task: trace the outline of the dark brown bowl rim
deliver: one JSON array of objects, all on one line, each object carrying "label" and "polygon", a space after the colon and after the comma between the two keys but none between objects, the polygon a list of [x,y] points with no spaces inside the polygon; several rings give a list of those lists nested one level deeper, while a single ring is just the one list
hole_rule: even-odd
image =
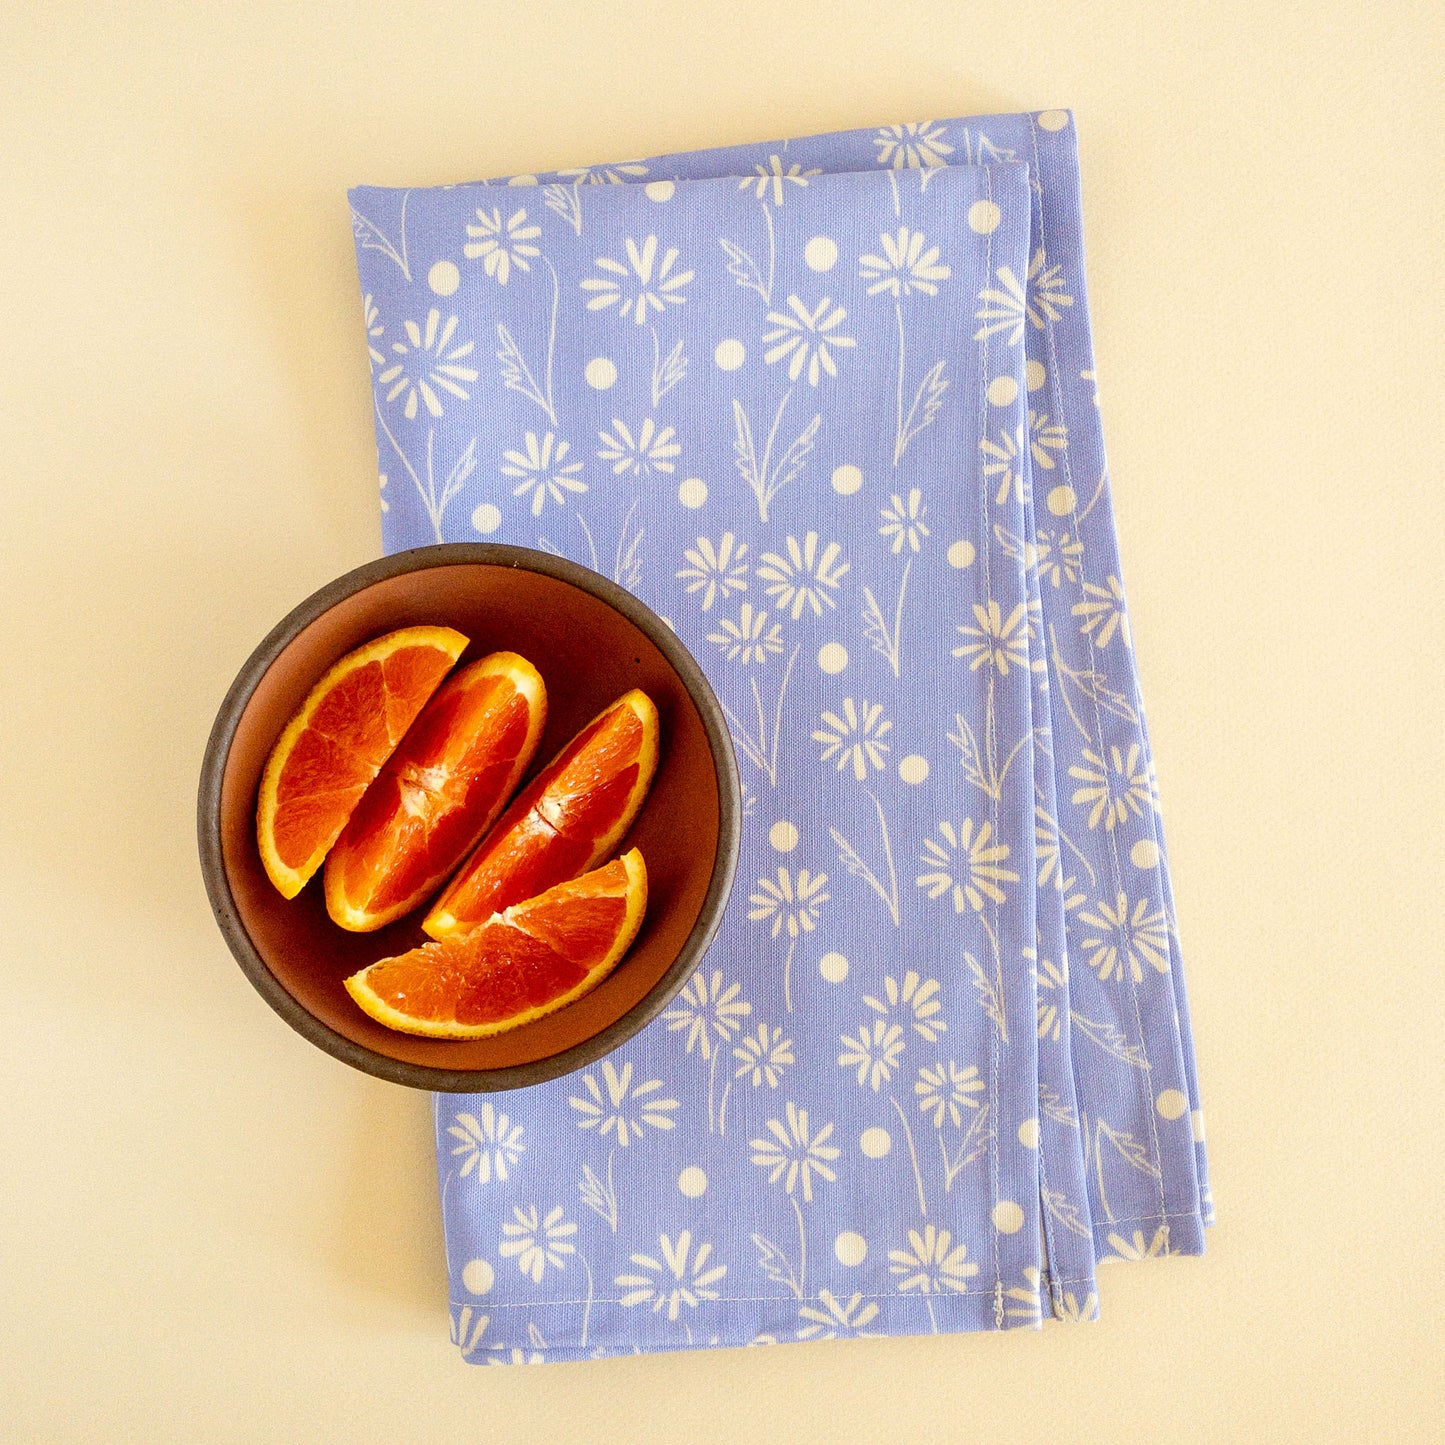
[{"label": "dark brown bowl rim", "polygon": [[[740,786],[735,754],[723,711],[696,660],[660,617],[628,591],[591,569],[543,551],[496,543],[453,543],[420,547],[390,555],[351,570],[306,598],[275,626],[244,663],[222,702],[209,736],[200,775],[197,822],[201,870],[212,911],[229,948],[249,980],[274,1011],[311,1043],[356,1069],[391,1082],[434,1092],[463,1093],[502,1091],[546,1082],[592,1064],[636,1034],[669,1003],[700,963],[721,922],[738,861],[741,829]],[[340,602],[374,584],[415,571],[442,566],[478,564],[509,567],[544,574],[595,596],[639,628],[668,660],[696,705],[714,762],[719,796],[718,848],[710,882],[697,921],[675,960],[653,988],[626,1013],[588,1040],[544,1059],[488,1070],[447,1070],[395,1060],[342,1036],[315,1017],[284,988],[261,957],[241,919],[228,881],[222,853],[220,819],[222,780],[234,733],[255,688],[285,647],[310,624]]]}]

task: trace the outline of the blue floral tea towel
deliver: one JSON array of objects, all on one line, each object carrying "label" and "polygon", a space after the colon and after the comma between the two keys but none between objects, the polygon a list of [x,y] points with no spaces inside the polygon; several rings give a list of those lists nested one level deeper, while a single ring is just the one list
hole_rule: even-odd
[{"label": "blue floral tea towel", "polygon": [[703,664],[728,710],[748,789],[741,882],[710,958],[662,1019],[596,1069],[503,1099],[438,1098],[438,1142],[457,1340],[469,1358],[501,1361],[862,1333],[1004,1327],[1093,1312],[1093,1249],[1124,1257],[1198,1248],[1200,1178],[1189,1131],[1197,1116],[1155,800],[1114,561],[1078,263],[1077,185],[1068,115],[1055,112],[862,132],[441,190],[352,193],[372,357],[387,549],[480,535],[558,550],[616,577],[667,617]]}]

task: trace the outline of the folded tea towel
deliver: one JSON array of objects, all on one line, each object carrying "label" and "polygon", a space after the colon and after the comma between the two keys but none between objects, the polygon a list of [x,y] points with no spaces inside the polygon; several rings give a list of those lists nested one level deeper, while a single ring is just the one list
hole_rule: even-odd
[{"label": "folded tea towel", "polygon": [[613,576],[664,615],[702,664],[728,713],[743,774],[745,821],[737,888],[707,962],[662,1016],[622,1050],[577,1075],[505,1096],[437,1098],[438,1147],[456,1340],[470,1360],[512,1361],[859,1334],[1009,1327],[1094,1314],[1093,1259],[1199,1251],[1208,1202],[1188,1028],[1150,755],[1135,680],[1108,499],[1084,295],[1073,123],[1060,112],[899,126],[433,190],[356,189],[351,196],[372,363],[386,549],[478,537],[552,549]]}]

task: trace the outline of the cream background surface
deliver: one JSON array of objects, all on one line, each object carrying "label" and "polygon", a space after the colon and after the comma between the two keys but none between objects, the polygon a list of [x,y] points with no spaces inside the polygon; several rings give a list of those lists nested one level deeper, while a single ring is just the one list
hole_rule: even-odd
[{"label": "cream background surface", "polygon": [[[0,1434],[15,1441],[530,1441],[1421,1440],[1440,1437],[1445,957],[1441,883],[1442,380],[1445,363],[1445,27],[1437,4],[968,0],[318,5],[8,5],[0,17],[0,591],[3,632],[0,791]],[[505,1371],[464,1367],[449,1344],[426,1098],[348,1071],[291,1034],[244,981],[211,922],[194,859],[194,784],[211,715],[248,650],[294,602],[379,550],[375,459],[345,187],[357,181],[424,184],[863,124],[1055,105],[1075,107],[1082,141],[1092,299],[1126,581],[1168,816],[1220,1212],[1208,1257],[1106,1269],[1101,1324],[1022,1335],[863,1341]]]}]

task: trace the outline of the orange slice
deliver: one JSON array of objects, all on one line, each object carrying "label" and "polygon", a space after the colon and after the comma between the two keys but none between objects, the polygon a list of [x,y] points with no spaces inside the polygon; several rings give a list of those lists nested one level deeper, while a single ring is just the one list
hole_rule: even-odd
[{"label": "orange slice", "polygon": [[389,633],[344,656],[319,680],[273,746],[261,779],[257,810],[257,843],[266,873],[285,898],[295,897],[318,868],[367,788],[411,724],[466,647],[468,638],[447,627],[417,626]]},{"label": "orange slice", "polygon": [[433,696],[364,795],[325,861],[325,897],[331,919],[349,931],[373,931],[409,912],[436,890],[485,834],[521,780],[540,742],[547,710],[545,685],[535,666],[514,652],[495,652],[452,675]]},{"label": "orange slice", "polygon": [[615,851],[643,803],[655,771],[660,747],[657,710],[645,693],[634,688],[586,725],[514,802],[451,883],[421,925],[426,933],[438,939],[466,931],[511,905],[593,868]]},{"label": "orange slice", "polygon": [[426,944],[401,955],[376,962],[344,981],[349,994],[369,1016],[393,1030],[453,1040],[491,1036],[538,1019],[583,996],[604,979],[627,952],[641,924],[647,901],[647,875],[642,855],[635,849],[603,867],[511,907],[466,934]]}]

